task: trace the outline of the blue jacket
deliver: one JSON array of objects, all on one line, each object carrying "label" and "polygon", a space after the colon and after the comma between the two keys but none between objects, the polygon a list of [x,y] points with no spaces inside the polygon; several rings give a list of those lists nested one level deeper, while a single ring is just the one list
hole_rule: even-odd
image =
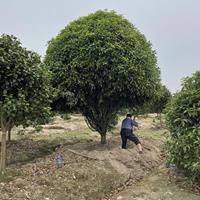
[{"label": "blue jacket", "polygon": [[138,123],[134,120],[133,120],[130,118],[125,118],[122,122],[121,130],[122,129],[133,129],[134,126],[138,127]]}]

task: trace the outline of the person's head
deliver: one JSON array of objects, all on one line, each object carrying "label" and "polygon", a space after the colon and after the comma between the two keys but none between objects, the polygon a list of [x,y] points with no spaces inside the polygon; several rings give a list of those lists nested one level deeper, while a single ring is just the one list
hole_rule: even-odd
[{"label": "person's head", "polygon": [[132,115],[131,114],[127,114],[126,117],[128,118],[132,118]]}]

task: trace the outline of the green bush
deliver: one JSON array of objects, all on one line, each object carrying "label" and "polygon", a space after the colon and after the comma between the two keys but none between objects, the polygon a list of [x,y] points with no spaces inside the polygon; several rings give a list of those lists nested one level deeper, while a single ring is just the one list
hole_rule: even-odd
[{"label": "green bush", "polygon": [[176,164],[179,169],[183,169],[191,176],[196,179],[200,179],[200,71],[198,71],[191,77],[185,78],[183,82],[181,91],[175,94],[172,99],[166,110],[166,121],[171,133],[168,143],[169,162]]}]

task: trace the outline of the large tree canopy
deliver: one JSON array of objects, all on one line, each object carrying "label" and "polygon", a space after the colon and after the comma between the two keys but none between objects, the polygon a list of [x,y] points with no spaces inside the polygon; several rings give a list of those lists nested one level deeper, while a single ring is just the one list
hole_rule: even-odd
[{"label": "large tree canopy", "polygon": [[0,117],[2,133],[2,141],[1,145],[2,149],[1,153],[1,168],[4,169],[5,167],[5,145],[6,135],[8,131],[15,125],[21,125],[26,126],[31,125],[35,125],[39,123],[45,123],[49,116],[50,112],[49,106],[51,94],[50,86],[49,75],[47,68],[41,63],[40,58],[35,52],[29,51],[22,47],[20,42],[13,36],[5,35],[0,36]]},{"label": "large tree canopy", "polygon": [[196,178],[200,179],[200,159],[199,155],[200,145],[200,71],[197,71],[193,76],[186,78],[183,82],[181,91],[175,94],[166,110],[166,118],[167,124],[170,130],[170,139],[168,143],[169,145],[169,158],[170,162],[174,163],[180,168],[184,169]]},{"label": "large tree canopy", "polygon": [[123,105],[137,105],[142,104],[152,98],[156,90],[159,83],[159,70],[156,64],[156,59],[155,52],[152,50],[150,42],[147,41],[144,35],[139,32],[133,25],[121,16],[114,12],[102,11],[101,10],[72,22],[62,30],[58,36],[52,39],[49,43],[45,60],[53,74],[53,85],[63,93],[71,92],[77,100],[77,106],[84,116],[89,125],[100,133],[102,137],[102,143],[105,142],[105,136],[107,131],[112,125],[113,118],[115,118],[117,112]]}]

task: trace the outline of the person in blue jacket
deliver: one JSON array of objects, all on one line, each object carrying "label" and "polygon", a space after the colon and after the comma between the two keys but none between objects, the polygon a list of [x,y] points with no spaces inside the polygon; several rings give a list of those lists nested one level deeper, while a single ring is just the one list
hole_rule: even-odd
[{"label": "person in blue jacket", "polygon": [[126,149],[127,141],[128,139],[132,141],[137,145],[139,152],[140,153],[142,153],[142,148],[141,143],[136,135],[133,133],[134,127],[138,127],[138,123],[134,120],[133,121],[132,116],[131,114],[127,114],[125,119],[122,121],[121,132],[120,131],[122,142],[122,149]]}]

